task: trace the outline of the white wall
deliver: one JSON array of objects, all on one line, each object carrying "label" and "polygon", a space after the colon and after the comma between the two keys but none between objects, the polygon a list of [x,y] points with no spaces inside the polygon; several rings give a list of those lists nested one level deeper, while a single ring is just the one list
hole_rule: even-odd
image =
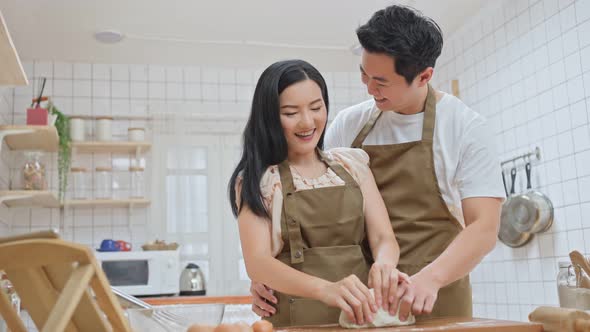
[{"label": "white wall", "polygon": [[[227,68],[200,66],[191,67],[124,64],[101,64],[40,61],[24,61],[25,70],[31,82],[30,86],[4,90],[0,113],[0,123],[22,124],[32,96],[37,94],[40,77],[48,77],[44,94],[50,96],[61,111],[69,115],[110,115],[118,117],[130,117],[134,119],[115,119],[113,127],[114,140],[127,140],[127,127],[146,126],[149,130],[147,134],[149,140],[156,134],[177,136],[181,141],[204,134],[218,136],[220,142],[237,141],[249,112],[250,102],[261,68]],[[142,244],[155,238],[175,240],[151,231],[167,228],[162,202],[166,196],[163,187],[150,189],[151,207],[129,209],[84,208],[66,209],[63,216],[58,209],[30,208],[13,208],[10,227],[0,225],[0,235],[25,233],[48,228],[60,228],[63,238],[97,248],[103,238],[111,238],[130,241],[137,250]],[[323,72],[329,87],[332,110],[338,110],[366,98],[366,93],[361,84],[357,71],[351,72]],[[98,166],[113,166],[113,178],[121,185],[113,193],[116,198],[127,197],[129,189],[129,155],[95,155],[73,155],[71,164],[92,170]],[[142,160],[149,177],[164,177],[152,166],[157,143],[154,147]],[[229,207],[225,193],[225,182],[219,193],[209,211],[226,211]],[[47,158],[51,189],[57,190],[55,156]],[[222,247],[224,242],[236,237],[225,231],[208,241]],[[18,174],[17,170],[22,164],[22,156],[13,152],[4,165],[11,161],[15,168],[13,174]],[[0,183],[8,189],[8,168],[0,165]],[[90,140],[93,134],[92,127],[87,121]],[[225,145],[221,148],[239,151],[233,146]],[[209,247],[209,255],[218,247]],[[141,117],[153,118],[149,122]]]},{"label": "white wall", "polygon": [[[590,255],[590,133],[589,129],[590,81],[590,0],[573,0],[512,0],[494,2],[476,16],[456,34],[447,39],[442,56],[438,63],[436,79],[443,86],[448,86],[452,79],[459,79],[462,99],[476,110],[488,117],[495,132],[498,151],[504,160],[540,146],[543,160],[533,164],[534,186],[549,195],[555,207],[555,223],[549,231],[536,237],[524,247],[513,250],[499,242],[496,248],[472,274],[476,316],[526,320],[529,313],[538,305],[558,305],[556,285],[557,261],[566,260],[568,253],[575,249]],[[524,173],[521,168],[517,188],[523,189]]]}]

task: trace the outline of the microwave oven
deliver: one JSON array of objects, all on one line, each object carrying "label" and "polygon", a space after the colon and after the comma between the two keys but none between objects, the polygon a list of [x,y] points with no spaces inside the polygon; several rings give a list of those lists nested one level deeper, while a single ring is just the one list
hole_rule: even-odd
[{"label": "microwave oven", "polygon": [[171,295],[179,293],[180,255],[178,250],[166,250],[164,251],[129,251],[107,252],[96,252],[97,259],[111,285],[130,295],[138,296],[159,295]]}]

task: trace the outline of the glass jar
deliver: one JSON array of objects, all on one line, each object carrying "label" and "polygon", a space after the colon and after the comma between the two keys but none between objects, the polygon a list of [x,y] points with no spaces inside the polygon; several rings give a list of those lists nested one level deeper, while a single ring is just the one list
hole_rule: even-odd
[{"label": "glass jar", "polygon": [[130,167],[129,170],[131,174],[131,198],[145,198],[145,184],[144,167]]},{"label": "glass jar", "polygon": [[[19,297],[15,291],[13,286],[6,276],[4,272],[0,270],[0,292],[5,294],[0,296],[7,296],[8,299],[11,305],[18,315],[20,315],[21,301]],[[0,331],[9,331],[5,323],[0,315]]]},{"label": "glass jar", "polygon": [[584,273],[579,266],[574,266],[568,261],[559,262],[559,271],[557,277],[557,283],[559,303],[560,307],[567,308],[572,308],[586,310],[590,310],[590,289],[580,288],[578,284],[578,280],[577,276]]},{"label": "glass jar", "polygon": [[90,188],[88,178],[87,169],[80,167],[72,167],[71,170],[72,176],[73,196],[72,194],[73,199],[88,199],[90,195],[89,194]]},{"label": "glass jar", "polygon": [[45,165],[40,161],[42,153],[38,152],[29,152],[24,154],[26,160],[23,167],[23,190],[47,190],[47,185],[46,170]]},{"label": "glass jar", "polygon": [[108,167],[96,167],[95,172],[95,198],[100,199],[108,199],[112,198],[112,168]]}]

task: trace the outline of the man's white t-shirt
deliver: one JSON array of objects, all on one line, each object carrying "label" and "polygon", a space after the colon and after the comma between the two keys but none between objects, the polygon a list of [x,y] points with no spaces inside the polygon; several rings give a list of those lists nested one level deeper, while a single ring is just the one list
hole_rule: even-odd
[{"label": "man's white t-shirt", "polygon": [[[485,118],[471,109],[456,97],[445,93],[441,99],[437,102],[433,144],[435,171],[442,196],[450,211],[461,223],[465,226],[461,205],[461,199],[473,197],[505,197],[501,175],[501,169],[494,145],[493,135],[487,126]],[[385,111],[381,116],[362,144],[369,145],[378,145],[397,144],[421,140],[424,114],[403,115],[392,111]],[[375,102],[371,99],[343,110],[335,118],[328,128],[325,137],[325,149],[340,147],[349,147],[371,115]]]}]

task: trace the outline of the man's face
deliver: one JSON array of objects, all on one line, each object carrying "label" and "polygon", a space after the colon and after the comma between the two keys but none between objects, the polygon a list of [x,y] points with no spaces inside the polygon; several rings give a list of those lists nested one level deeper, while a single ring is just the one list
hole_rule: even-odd
[{"label": "man's face", "polygon": [[411,97],[415,94],[417,86],[408,84],[404,77],[396,73],[394,59],[385,54],[363,51],[360,68],[362,81],[367,87],[368,93],[374,98],[377,108],[383,111],[393,110],[398,111],[405,109],[413,98]]}]

